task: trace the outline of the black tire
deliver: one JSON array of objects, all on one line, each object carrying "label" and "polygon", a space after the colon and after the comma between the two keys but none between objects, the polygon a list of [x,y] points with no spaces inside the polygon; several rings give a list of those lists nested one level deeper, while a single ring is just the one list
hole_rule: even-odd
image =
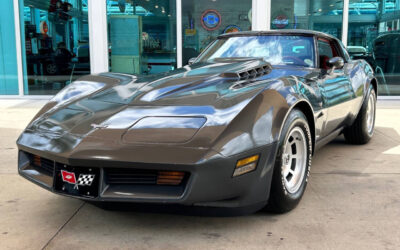
[{"label": "black tire", "polygon": [[[280,138],[274,168],[270,195],[267,207],[267,210],[277,213],[285,213],[295,208],[300,201],[306,188],[310,171],[312,154],[312,142],[311,135],[307,119],[301,111],[297,109],[293,109],[288,116],[283,127]],[[290,140],[290,136],[294,130],[303,132],[305,147],[303,152],[305,163],[303,162],[303,168],[301,172],[303,174],[299,180],[298,185],[300,185],[296,191],[290,192],[286,186],[285,181],[284,167],[283,160],[286,142]]]},{"label": "black tire", "polygon": [[[372,85],[370,85],[367,95],[357,117],[351,126],[344,129],[343,133],[345,138],[347,142],[351,144],[355,144],[359,145],[368,143],[372,137],[374,133],[375,122],[376,110],[376,94],[374,89]],[[368,125],[368,121],[370,116],[368,115],[369,105],[370,98],[372,98],[373,111],[372,118],[372,127]]]}]

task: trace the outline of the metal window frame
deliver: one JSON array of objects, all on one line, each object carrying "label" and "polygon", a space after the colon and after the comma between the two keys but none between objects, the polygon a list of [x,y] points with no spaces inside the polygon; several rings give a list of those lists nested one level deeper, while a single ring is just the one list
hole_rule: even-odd
[{"label": "metal window frame", "polygon": [[20,11],[19,0],[13,0],[14,14],[15,37],[16,41],[16,46],[17,66],[18,90],[18,96],[20,97],[24,96],[24,85],[23,72],[22,51],[22,45],[21,34],[20,15]]},{"label": "metal window frame", "polygon": [[183,56],[183,37],[182,30],[183,32],[182,25],[182,0],[176,0],[176,33],[177,31],[176,38],[176,44],[177,52],[176,56],[177,60],[177,68],[181,68],[183,63],[182,64]]}]

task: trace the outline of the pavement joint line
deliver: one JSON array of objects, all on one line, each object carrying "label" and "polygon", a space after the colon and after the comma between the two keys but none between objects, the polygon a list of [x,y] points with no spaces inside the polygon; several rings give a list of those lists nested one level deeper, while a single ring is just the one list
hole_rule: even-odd
[{"label": "pavement joint line", "polygon": [[47,242],[43,247],[42,250],[46,249],[47,247],[50,243],[63,229],[72,219],[83,207],[86,203],[87,202],[83,202],[78,208],[66,222],[60,227],[57,231]]}]

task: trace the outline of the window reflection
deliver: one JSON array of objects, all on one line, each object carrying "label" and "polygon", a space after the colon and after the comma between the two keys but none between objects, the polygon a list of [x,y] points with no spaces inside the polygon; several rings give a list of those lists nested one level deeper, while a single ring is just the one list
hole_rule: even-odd
[{"label": "window reflection", "polygon": [[340,39],[342,30],[343,1],[331,0],[283,0],[279,1],[273,1],[271,8],[271,29],[309,29],[324,32],[332,35]]},{"label": "window reflection", "polygon": [[201,62],[217,61],[222,58],[262,58],[273,65],[290,65],[306,67],[314,67],[313,37],[297,36],[276,36],[270,35],[268,36],[250,36],[246,37],[240,36],[220,39],[213,43],[201,56],[198,61]]},{"label": "window reflection", "polygon": [[183,46],[182,50],[183,54],[183,65],[187,65],[190,58],[196,57],[212,42],[222,33],[226,33],[251,30],[251,17],[252,0],[236,0],[224,1],[220,0],[216,1],[212,0],[182,0],[182,28]]},{"label": "window reflection", "polygon": [[140,0],[136,1],[130,0],[107,0],[108,34],[110,66],[110,71],[133,74],[152,74],[169,71],[176,68],[176,10],[175,1],[165,0]]},{"label": "window reflection", "polygon": [[66,0],[62,1],[54,0],[43,1],[23,0],[23,26],[24,32],[22,35],[23,40],[24,74],[25,93],[32,95],[52,95],[58,92],[62,88],[81,75],[90,73],[89,56],[89,40],[87,14],[87,1],[83,0]]},{"label": "window reflection", "polygon": [[373,0],[368,2],[360,0],[350,0],[348,44],[349,55],[354,59],[364,59],[372,66],[379,80],[379,95],[400,95],[400,10],[400,0]]}]

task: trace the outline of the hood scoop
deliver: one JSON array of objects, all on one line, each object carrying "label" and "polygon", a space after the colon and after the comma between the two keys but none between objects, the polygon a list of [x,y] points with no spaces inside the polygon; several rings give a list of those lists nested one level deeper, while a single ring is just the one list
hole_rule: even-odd
[{"label": "hood scoop", "polygon": [[240,80],[251,80],[259,77],[270,73],[271,69],[271,65],[269,64],[265,64],[254,68],[245,70],[245,71],[238,72],[238,77],[239,75]]},{"label": "hood scoop", "polygon": [[258,65],[254,67],[247,68],[244,70],[239,70],[235,72],[225,72],[220,75],[222,77],[238,78],[239,81],[249,81],[270,73],[272,69],[271,65],[268,63],[264,62],[263,64]]}]

